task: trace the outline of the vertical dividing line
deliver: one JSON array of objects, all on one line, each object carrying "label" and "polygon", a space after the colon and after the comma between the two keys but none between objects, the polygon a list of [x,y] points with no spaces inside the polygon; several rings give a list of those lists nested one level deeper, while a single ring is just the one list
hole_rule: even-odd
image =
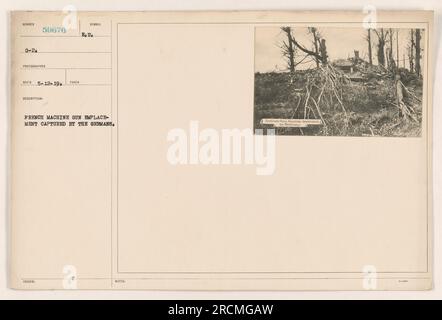
[{"label": "vertical dividing line", "polygon": [[[111,288],[113,288],[113,131],[113,127],[112,125],[110,130],[111,136],[111,160],[110,158],[111,166],[111,188],[110,193],[111,197],[110,202],[111,200],[110,210],[111,217],[110,234],[110,243],[111,249],[110,256],[111,260],[110,271]],[[111,100],[111,118],[112,124],[114,120],[113,117],[113,43],[112,34],[113,24],[111,19],[110,24],[110,39],[111,45],[110,49],[111,55],[111,77],[110,81],[111,87],[110,85],[111,90],[110,94]]]},{"label": "vertical dividing line", "polygon": [[[425,32],[425,41],[426,59],[425,63],[426,95],[425,118],[426,126],[426,136],[427,172],[427,213],[426,217],[427,223],[427,257],[426,261],[427,267],[427,274],[430,270],[430,262],[431,248],[432,248],[434,243],[433,238],[430,234],[433,235],[434,227],[430,230],[429,223],[433,221],[432,217],[434,216],[433,211],[434,213],[433,206],[429,204],[433,197],[429,195],[432,190],[432,187],[430,187],[430,183],[432,183],[433,179],[431,175],[433,171],[432,168],[432,153],[431,149],[433,144],[433,120],[429,113],[430,98],[431,100],[431,110],[433,115],[433,99],[429,93],[430,80],[429,75],[429,70],[430,56],[432,61],[434,54],[430,55],[430,44],[429,40],[430,36],[430,26],[432,34],[434,23],[431,27],[427,21]],[[424,119],[420,121],[422,129]],[[434,89],[431,83],[431,91]],[[432,274],[433,277],[433,268],[431,268]],[[422,101],[422,111],[424,107]],[[432,256],[431,261],[433,263],[433,258]],[[429,143],[431,138],[431,144]]]},{"label": "vertical dividing line", "polygon": [[253,25],[253,42],[252,46],[253,50],[253,71],[252,69],[253,75],[253,103],[252,122],[251,126],[253,134],[254,135],[255,135],[256,115],[255,106],[256,100],[255,102],[256,78],[255,80],[256,74],[255,76],[256,70],[256,25]]},{"label": "vertical dividing line", "polygon": [[117,126],[116,135],[116,178],[116,266],[117,274],[119,271],[119,121],[118,117],[119,97],[119,65],[118,67],[119,59],[119,45],[118,41],[119,37],[119,25],[117,22],[116,27],[116,128]]}]

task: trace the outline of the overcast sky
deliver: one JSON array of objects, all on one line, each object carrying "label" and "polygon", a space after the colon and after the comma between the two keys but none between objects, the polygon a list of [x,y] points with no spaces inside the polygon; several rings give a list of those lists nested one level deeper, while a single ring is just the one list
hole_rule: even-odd
[{"label": "overcast sky", "polygon": [[[257,27],[255,33],[255,71],[260,72],[281,71],[287,69],[287,63],[282,55],[280,46],[283,40],[287,39],[285,33],[278,27]],[[335,28],[326,27],[317,29],[326,41],[326,45],[329,58],[332,61],[339,58],[346,58],[354,56],[354,50],[358,50],[361,58],[368,60],[368,47],[366,39],[367,30],[360,28]],[[399,29],[399,48],[400,66],[403,67],[403,55],[405,54],[407,69],[409,66],[407,48],[409,40],[410,29]],[[307,48],[312,50],[312,35],[308,33],[308,28],[292,28],[292,31],[297,41]],[[376,52],[377,37],[372,30],[372,48],[373,62],[377,65]],[[394,29],[394,59],[396,59],[396,29]],[[308,62],[298,66],[298,69],[304,69],[313,65]]]}]

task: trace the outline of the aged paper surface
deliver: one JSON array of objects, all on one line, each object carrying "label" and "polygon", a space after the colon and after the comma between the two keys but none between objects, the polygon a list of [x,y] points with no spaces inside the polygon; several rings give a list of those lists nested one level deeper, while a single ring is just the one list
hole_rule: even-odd
[{"label": "aged paper surface", "polygon": [[309,290],[423,290],[432,288],[431,181],[432,12],[379,12],[370,22],[362,12],[21,12],[11,12],[11,50],[12,178],[10,288],[24,289]]}]

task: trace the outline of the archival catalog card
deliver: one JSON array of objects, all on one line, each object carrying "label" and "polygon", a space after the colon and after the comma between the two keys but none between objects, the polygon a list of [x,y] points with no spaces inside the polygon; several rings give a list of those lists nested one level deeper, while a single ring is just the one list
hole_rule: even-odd
[{"label": "archival catalog card", "polygon": [[11,153],[10,288],[22,289],[135,289],[198,290],[426,290],[432,288],[431,158],[432,116],[432,41],[433,13],[422,11],[394,12],[36,12],[11,12]]}]

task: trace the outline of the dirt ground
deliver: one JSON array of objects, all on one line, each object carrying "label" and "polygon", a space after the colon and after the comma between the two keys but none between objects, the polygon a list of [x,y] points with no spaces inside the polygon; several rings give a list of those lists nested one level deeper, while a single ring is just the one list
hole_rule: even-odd
[{"label": "dirt ground", "polygon": [[[417,99],[405,96],[405,103],[412,105],[414,112],[414,119],[408,119],[402,116],[396,104],[395,81],[392,76],[379,75],[374,72],[364,74],[364,78],[357,81],[348,81],[342,88],[342,103],[345,107],[345,113],[336,101],[330,100],[325,108],[322,108],[321,112],[326,125],[322,125],[305,128],[276,128],[276,133],[280,135],[308,135],[351,136],[377,136],[416,137],[421,135],[422,107],[420,100],[422,96],[422,80],[404,70],[401,73],[401,80],[407,89]],[[255,73],[255,88],[254,97],[255,101],[254,120],[255,129],[273,128],[273,125],[265,125],[260,123],[262,118],[281,119],[319,119],[318,114],[313,112],[306,112],[303,107],[304,103],[305,87],[309,71],[298,71],[292,80],[289,73]]]}]

